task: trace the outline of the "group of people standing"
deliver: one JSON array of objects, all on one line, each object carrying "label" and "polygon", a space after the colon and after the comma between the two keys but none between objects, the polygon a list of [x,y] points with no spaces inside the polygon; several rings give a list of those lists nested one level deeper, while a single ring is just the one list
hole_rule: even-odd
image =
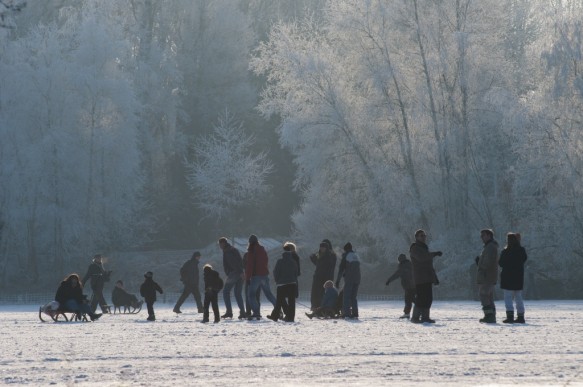
[{"label": "group of people standing", "polygon": [[[265,247],[260,244],[256,235],[251,235],[248,240],[247,250],[243,255],[223,237],[218,240],[218,245],[223,254],[223,269],[225,276],[224,284],[209,279],[221,276],[209,265],[205,265],[204,283],[205,295],[204,305],[202,305],[198,291],[198,262],[201,253],[195,252],[192,258],[183,265],[181,272],[184,290],[173,309],[174,313],[182,313],[180,307],[189,295],[193,294],[199,313],[203,313],[203,322],[209,322],[208,302],[213,305],[214,321],[234,318],[231,294],[232,292],[239,310],[238,318],[253,320],[261,318],[260,307],[260,297],[262,292],[274,308],[266,317],[274,321],[282,320],[288,322],[294,322],[296,314],[296,300],[299,295],[298,278],[301,274],[300,267],[300,258],[295,244],[291,242],[284,242],[281,256],[276,263],[272,274],[277,288],[275,297],[270,289],[269,268],[269,258]],[[348,242],[344,248],[336,283],[336,288],[344,277],[343,318],[358,318],[358,310],[357,295],[360,282],[360,259]],[[337,260],[330,241],[325,239],[320,244],[318,252],[310,256],[310,260],[316,266],[312,284],[311,311],[321,308],[325,290],[325,282],[333,283]],[[226,311],[221,317],[218,311],[218,294],[221,289]]]},{"label": "group of people standing", "polygon": [[[495,289],[498,278],[498,266],[502,269],[500,276],[500,283],[504,293],[506,316],[504,323],[525,323],[524,315],[525,309],[522,295],[524,283],[524,266],[527,259],[526,250],[520,245],[520,233],[507,233],[507,246],[498,254],[499,244],[495,241],[493,231],[489,229],[482,229],[479,234],[484,245],[481,254],[475,258],[477,269],[476,280],[480,300],[484,315],[479,321],[483,323],[496,323],[496,308],[494,299]],[[430,310],[433,300],[433,285],[440,284],[433,265],[433,258],[443,256],[441,251],[430,251],[426,241],[427,235],[425,231],[420,229],[415,232],[415,242],[411,244],[409,251],[411,262],[403,253],[398,256],[399,265],[397,270],[388,278],[386,285],[400,277],[404,293],[405,302],[404,313],[400,318],[409,318],[412,323],[436,323],[430,316]],[[516,304],[517,319],[513,318]]]},{"label": "group of people standing", "polygon": [[[214,322],[234,317],[231,295],[232,291],[239,310],[238,319],[261,319],[260,306],[260,296],[262,291],[273,307],[267,318],[276,321],[294,322],[296,314],[296,299],[299,294],[300,259],[295,243],[285,241],[281,255],[275,264],[273,275],[276,285],[276,296],[271,292],[269,276],[269,258],[265,247],[260,244],[256,235],[250,235],[247,250],[243,255],[223,237],[218,240],[218,246],[222,252],[225,281],[209,263],[203,266],[204,302],[199,291],[199,265],[202,255],[196,250],[180,269],[180,276],[185,288],[172,310],[179,315],[183,303],[192,293],[199,313],[203,313],[202,323],[209,322],[209,307],[213,310]],[[524,305],[522,294],[524,279],[524,265],[527,259],[526,251],[520,244],[520,233],[507,233],[507,244],[499,256],[497,243],[492,229],[482,229],[480,235],[484,245],[480,255],[476,257],[478,291],[484,315],[479,321],[485,323],[496,323],[494,292],[498,277],[498,267],[502,267],[501,280],[506,309],[505,323],[524,323]],[[360,258],[349,241],[344,246],[335,282],[334,275],[338,258],[329,239],[323,239],[317,252],[308,256],[315,267],[311,291],[311,312],[308,316],[359,318],[357,295],[361,281]],[[409,247],[410,261],[404,253],[398,256],[399,268],[386,280],[386,285],[400,277],[404,293],[404,313],[400,318],[406,318],[415,323],[436,323],[429,315],[433,300],[433,286],[439,283],[433,264],[434,258],[442,256],[442,251],[429,251],[426,232],[420,229],[415,232],[415,240]],[[61,284],[55,299],[69,310],[89,315],[93,321],[102,315],[94,313],[99,303],[104,314],[109,311],[103,296],[103,288],[112,273],[104,269],[101,255],[96,255],[82,281],[77,274],[70,274]],[[145,279],[140,288],[140,294],[144,297],[148,311],[148,320],[155,321],[153,305],[156,300],[156,293],[163,293],[162,287],[153,280],[153,273],[149,271],[144,275]],[[90,303],[84,301],[82,291],[82,282],[90,282],[93,293]],[[226,310],[221,317],[218,306],[218,295],[221,289]],[[136,302],[136,297],[125,293],[119,280],[115,290],[128,296],[128,302]],[[344,284],[342,291],[337,291],[343,278]],[[518,317],[514,320],[514,303]],[[338,298],[342,301],[338,309]]]}]

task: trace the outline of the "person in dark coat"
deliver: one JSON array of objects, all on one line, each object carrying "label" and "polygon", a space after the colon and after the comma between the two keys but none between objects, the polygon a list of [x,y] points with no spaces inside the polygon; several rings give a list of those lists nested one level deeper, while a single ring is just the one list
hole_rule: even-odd
[{"label": "person in dark coat", "polygon": [[[502,321],[505,323],[525,323],[524,315],[525,309],[522,295],[524,283],[524,266],[527,259],[527,255],[525,249],[521,246],[519,236],[513,233],[507,233],[507,245],[500,254],[499,265],[502,269],[500,276],[501,288],[503,288],[507,319]],[[514,320],[514,310],[513,299],[516,304],[517,318],[518,319]]]},{"label": "person in dark coat", "polygon": [[89,265],[88,270],[81,283],[87,283],[88,279],[92,290],[91,302],[90,306],[93,313],[95,311],[98,303],[103,313],[108,313],[109,311],[108,307],[103,295],[104,284],[110,280],[111,271],[105,271],[103,264],[102,255],[98,254],[93,257],[92,263]]},{"label": "person in dark coat", "polygon": [[437,256],[442,256],[442,251],[430,252],[426,240],[427,235],[424,230],[419,229],[415,233],[415,241],[410,247],[410,254],[413,271],[413,277],[416,289],[416,298],[411,319],[411,322],[418,323],[435,323],[435,320],[430,318],[430,310],[433,299],[433,295],[432,288],[436,281],[436,274],[433,265],[433,259]]},{"label": "person in dark coat", "polygon": [[144,274],[145,279],[143,283],[140,288],[140,293],[142,297],[144,297],[147,306],[148,314],[147,321],[155,321],[155,315],[153,305],[156,300],[156,292],[163,294],[162,288],[153,279],[153,274],[150,270]]},{"label": "person in dark coat", "polygon": [[231,289],[234,289],[234,294],[239,310],[239,314],[238,318],[241,319],[246,317],[245,308],[242,295],[244,276],[244,272],[243,261],[239,250],[230,244],[228,242],[227,238],[223,237],[218,240],[218,244],[223,253],[223,266],[226,277],[223,292],[223,298],[225,305],[226,311],[222,318],[233,318],[233,314],[230,296]]},{"label": "person in dark coat", "polygon": [[112,292],[112,303],[114,306],[114,311],[118,308],[121,314],[121,307],[124,306],[124,312],[129,308],[138,308],[142,305],[143,301],[138,301],[137,297],[133,294],[131,294],[125,290],[124,285],[122,280],[118,280]]},{"label": "person in dark coat", "polygon": [[312,319],[313,317],[326,318],[334,318],[337,314],[337,309],[336,305],[339,297],[339,292],[334,286],[334,282],[328,279],[323,286],[324,290],[324,295],[322,299],[321,306],[317,308],[311,313],[306,313],[306,316]]},{"label": "person in dark coat", "polygon": [[218,272],[214,270],[210,264],[206,264],[203,269],[203,274],[205,290],[203,317],[202,323],[209,323],[209,307],[212,303],[212,307],[214,315],[214,322],[216,323],[220,322],[221,317],[220,316],[218,304],[218,294],[223,287],[224,284]]},{"label": "person in dark coat", "polygon": [[69,311],[76,313],[78,321],[80,320],[83,314],[87,314],[90,318],[92,322],[100,318],[102,314],[96,314],[91,310],[90,306],[86,301],[86,296],[83,295],[83,287],[78,275],[74,273],[67,276],[60,284],[55,296],[55,301],[59,302],[59,309]]},{"label": "person in dark coat", "polygon": [[344,318],[359,318],[357,296],[358,290],[361,279],[360,266],[360,258],[353,250],[353,245],[349,242],[344,245],[344,250],[338,272],[336,283],[336,287],[339,288],[340,279],[344,277],[343,300],[343,305],[342,310]]},{"label": "person in dark coat", "polygon": [[203,313],[203,307],[199,287],[199,262],[201,258],[201,254],[199,251],[195,251],[189,260],[184,263],[180,270],[180,280],[183,282],[184,286],[183,292],[177,301],[173,309],[173,312],[179,314],[183,312],[179,309],[191,293],[193,295],[197,308],[198,313]]},{"label": "person in dark coat", "polygon": [[387,279],[386,284],[387,286],[393,281],[400,277],[401,281],[401,285],[404,291],[404,298],[405,306],[403,312],[404,314],[399,318],[405,318],[409,319],[415,296],[415,285],[412,273],[412,264],[410,260],[408,260],[405,254],[401,254],[397,257],[399,262],[397,270]]},{"label": "person in dark coat", "polygon": [[295,317],[295,302],[297,291],[297,279],[299,271],[298,265],[295,258],[290,245],[286,244],[281,258],[276,263],[274,270],[274,278],[277,288],[276,304],[271,314],[266,317],[272,320],[278,321],[282,308],[285,315],[284,321],[289,322],[293,322]]},{"label": "person in dark coat", "polygon": [[311,309],[312,311],[321,306],[322,299],[324,292],[324,283],[329,280],[334,281],[334,274],[337,260],[337,256],[332,249],[331,244],[326,238],[320,244],[318,253],[310,255],[310,260],[316,267],[313,278],[311,293]]},{"label": "person in dark coat", "polygon": [[479,320],[482,323],[496,323],[496,309],[494,299],[495,286],[498,278],[498,262],[499,258],[498,249],[498,244],[494,239],[494,234],[492,229],[484,229],[480,231],[480,236],[484,246],[480,255],[476,257],[477,271],[477,282],[479,289],[479,294],[480,300],[484,314],[484,317]]}]

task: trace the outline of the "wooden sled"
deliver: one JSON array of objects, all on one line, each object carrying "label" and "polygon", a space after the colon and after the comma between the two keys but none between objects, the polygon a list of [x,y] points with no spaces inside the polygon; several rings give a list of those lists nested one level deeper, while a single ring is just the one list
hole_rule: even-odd
[{"label": "wooden sled", "polygon": [[[131,305],[114,305],[113,313],[116,314],[116,313],[123,314],[136,314],[140,312],[142,308],[143,302],[143,300],[140,300],[135,306]],[[123,312],[122,310],[123,307]]]},{"label": "wooden sled", "polygon": [[39,307],[39,318],[41,322],[51,322],[49,321],[58,322],[63,322],[82,321],[86,322],[89,321],[85,314],[81,314],[80,319],[76,312],[68,310],[61,308],[54,309],[49,306],[50,303],[44,305]]}]

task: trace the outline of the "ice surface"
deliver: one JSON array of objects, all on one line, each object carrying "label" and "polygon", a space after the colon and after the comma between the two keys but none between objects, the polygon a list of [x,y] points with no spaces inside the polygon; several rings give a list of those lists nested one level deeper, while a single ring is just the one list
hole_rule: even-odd
[{"label": "ice surface", "polygon": [[[478,302],[435,302],[431,313],[437,324],[417,325],[397,318],[402,314],[402,303],[395,301],[381,302],[361,302],[360,321],[310,320],[303,314],[308,309],[298,305],[296,323],[273,322],[267,319],[256,322],[228,320],[215,324],[201,324],[192,302],[185,304],[182,315],[175,315],[168,304],[155,304],[157,322],[145,322],[146,312],[135,315],[105,315],[95,323],[41,323],[38,319],[38,306],[0,306],[0,384],[57,385],[81,384],[88,385],[236,385],[240,384],[281,385],[447,385],[530,385],[583,386],[583,301],[527,301],[526,325],[502,325],[503,302],[497,302],[499,323],[495,325],[480,324],[481,311]],[[265,302],[262,315],[270,313]]]}]

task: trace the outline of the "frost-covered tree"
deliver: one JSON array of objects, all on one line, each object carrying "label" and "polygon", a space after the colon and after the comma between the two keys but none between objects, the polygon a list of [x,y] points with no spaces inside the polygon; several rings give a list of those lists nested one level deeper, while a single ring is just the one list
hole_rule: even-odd
[{"label": "frost-covered tree", "polygon": [[13,257],[4,263],[8,275],[21,271],[34,283],[50,280],[44,273],[51,266],[50,276],[61,277],[77,259],[84,260],[96,251],[105,251],[135,244],[143,238],[146,219],[139,213],[144,207],[141,199],[143,182],[140,171],[136,118],[140,107],[131,84],[124,75],[122,68],[130,51],[117,24],[108,22],[106,2],[89,2],[83,11],[73,9],[63,10],[61,22],[36,26],[25,36],[8,44],[0,61],[2,84],[0,130],[3,140],[0,145],[0,175],[2,179],[2,213],[5,224],[1,249],[3,259]]},{"label": "frost-covered tree", "polygon": [[235,116],[227,110],[219,117],[218,122],[213,128],[212,134],[198,137],[191,143],[193,159],[185,162],[188,173],[187,182],[192,191],[194,203],[203,211],[207,218],[226,226],[229,232],[238,231],[233,229],[237,224],[229,217],[243,207],[252,207],[260,202],[270,188],[266,182],[267,177],[273,171],[273,167],[267,156],[267,152],[254,150],[254,135],[246,133],[242,122],[237,121]]}]

